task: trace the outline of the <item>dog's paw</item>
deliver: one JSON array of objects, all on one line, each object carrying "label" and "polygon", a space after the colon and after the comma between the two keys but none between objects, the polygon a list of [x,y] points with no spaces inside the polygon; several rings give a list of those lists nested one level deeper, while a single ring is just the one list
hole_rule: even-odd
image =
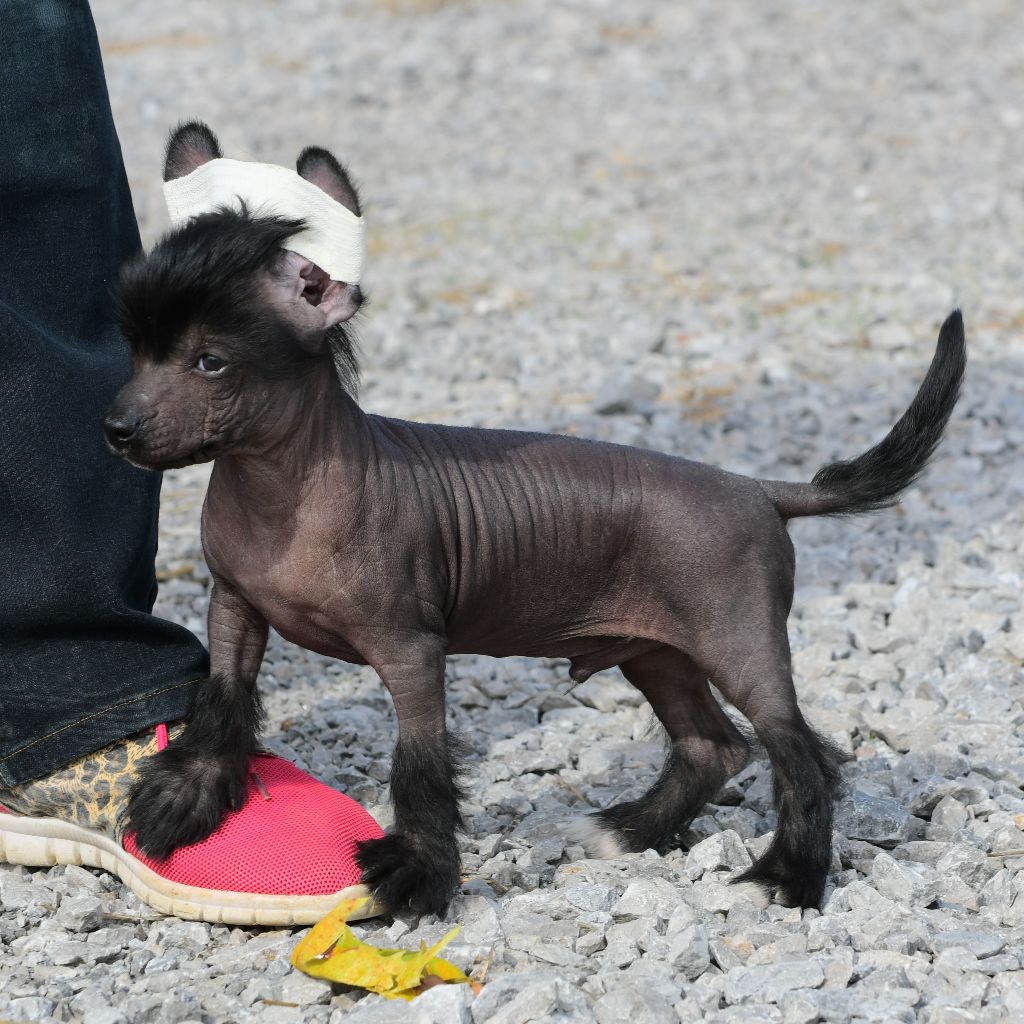
[{"label": "dog's paw", "polygon": [[759,887],[765,896],[765,902],[771,899],[785,907],[819,908],[827,879],[827,873],[804,866],[786,864],[770,850],[763,857],[731,881],[735,884],[745,887],[751,885]]},{"label": "dog's paw", "polygon": [[242,808],[247,794],[247,760],[196,751],[172,745],[147,760],[140,769],[140,776],[129,797],[122,822],[125,832],[135,832],[135,841],[141,852],[156,859],[164,859],[180,847],[198,842],[215,832],[227,810]]},{"label": "dog's paw", "polygon": [[444,915],[459,883],[459,856],[455,844],[397,833],[378,839],[364,840],[357,845],[356,860],[362,872],[362,880],[388,909],[395,912],[408,908],[420,914],[433,913],[440,917]]},{"label": "dog's paw", "polygon": [[569,825],[566,835],[570,842],[583,846],[590,858],[612,859],[652,848],[662,855],[681,846],[680,825],[674,819],[665,817],[643,801],[632,801],[618,804],[576,820]]}]

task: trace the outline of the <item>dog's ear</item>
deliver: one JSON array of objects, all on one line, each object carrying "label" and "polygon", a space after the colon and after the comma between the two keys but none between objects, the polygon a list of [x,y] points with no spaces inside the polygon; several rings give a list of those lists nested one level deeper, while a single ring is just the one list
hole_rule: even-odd
[{"label": "dog's ear", "polygon": [[326,335],[329,328],[348,320],[357,312],[362,302],[362,294],[358,285],[331,280],[322,269],[293,251],[285,250],[276,264],[269,272],[266,281],[266,294],[276,312],[293,327],[303,348],[312,352],[325,351],[327,343]]},{"label": "dog's ear", "polygon": [[297,171],[299,175],[314,184],[331,197],[357,215],[361,215],[361,209],[358,193],[343,165],[328,150],[311,146],[303,150],[297,161]]},{"label": "dog's ear", "polygon": [[172,130],[167,146],[163,178],[164,182],[185,176],[203,164],[223,155],[218,141],[212,130],[204,123],[197,120],[181,124]]},{"label": "dog's ear", "polygon": [[[351,319],[361,306],[363,298],[359,285],[333,280],[320,268],[297,254],[289,251],[274,272],[271,287],[272,300],[280,312],[284,312],[292,324],[299,328],[304,347],[312,351],[321,351],[326,345],[326,330],[333,326]],[[358,216],[362,214],[358,193],[345,168],[329,151],[316,147],[306,147],[299,156],[296,166],[299,175],[309,181]]]}]

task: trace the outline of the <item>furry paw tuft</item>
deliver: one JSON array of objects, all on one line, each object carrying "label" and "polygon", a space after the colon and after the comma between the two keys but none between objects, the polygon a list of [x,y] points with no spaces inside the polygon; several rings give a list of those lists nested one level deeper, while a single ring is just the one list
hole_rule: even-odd
[{"label": "furry paw tuft", "polygon": [[125,832],[135,832],[135,841],[141,852],[154,859],[165,859],[177,849],[203,840],[215,831],[228,810],[242,808],[247,796],[247,758],[227,757],[196,752],[172,745],[146,761],[129,798],[122,823]]},{"label": "furry paw tuft", "polygon": [[752,883],[760,887],[778,903],[787,907],[818,908],[821,902],[827,875],[810,869],[801,871],[787,870],[785,865],[769,852],[732,881],[736,884]]},{"label": "furry paw tuft", "polygon": [[362,882],[371,888],[375,896],[393,912],[408,908],[421,914],[432,913],[443,917],[459,883],[459,859],[456,845],[424,837],[395,833],[379,839],[364,840],[357,845],[356,860],[362,872]]}]

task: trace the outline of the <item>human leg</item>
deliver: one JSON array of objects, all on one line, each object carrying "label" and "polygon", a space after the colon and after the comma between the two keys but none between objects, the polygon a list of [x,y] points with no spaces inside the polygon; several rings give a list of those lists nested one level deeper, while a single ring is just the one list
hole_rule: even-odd
[{"label": "human leg", "polygon": [[111,320],[110,290],[122,261],[139,247],[139,239],[110,110],[96,36],[85,1],[16,0],[6,5],[0,24],[0,202],[4,210],[4,245],[0,253],[0,500],[0,788],[35,779],[153,723],[182,717],[206,668],[206,652],[187,630],[150,614],[156,590],[154,567],[159,475],[134,468],[106,451],[101,428],[102,413],[130,372],[126,351]]}]

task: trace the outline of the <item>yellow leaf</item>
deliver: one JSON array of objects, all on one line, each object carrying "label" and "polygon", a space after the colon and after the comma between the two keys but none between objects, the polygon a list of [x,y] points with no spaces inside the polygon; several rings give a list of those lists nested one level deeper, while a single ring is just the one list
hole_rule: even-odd
[{"label": "yellow leaf", "polygon": [[310,976],[362,988],[389,998],[414,999],[425,977],[434,976],[445,982],[469,983],[469,979],[462,971],[436,954],[456,936],[461,928],[457,925],[429,949],[421,945],[420,950],[382,949],[368,945],[357,938],[348,926],[347,919],[366,902],[367,896],[343,901],[321,920],[293,950],[291,960],[293,966]]}]

